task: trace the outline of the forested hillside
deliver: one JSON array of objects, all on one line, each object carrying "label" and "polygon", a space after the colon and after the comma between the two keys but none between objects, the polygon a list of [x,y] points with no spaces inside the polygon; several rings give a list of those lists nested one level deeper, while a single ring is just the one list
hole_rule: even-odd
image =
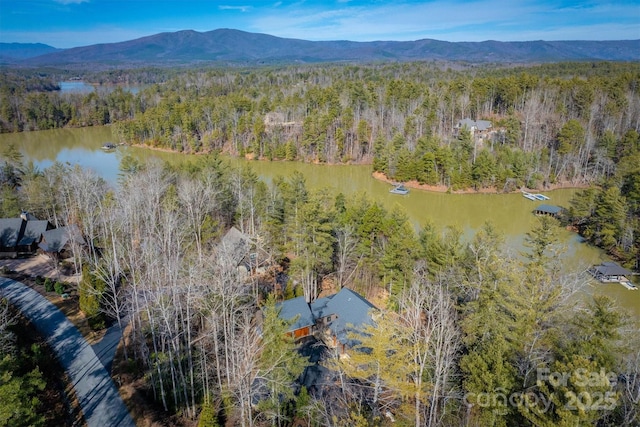
[{"label": "forested hillside", "polygon": [[[258,158],[329,162],[374,163],[374,169],[385,173],[391,179],[460,188],[494,187],[499,191],[561,183],[589,184],[614,175],[616,161],[635,145],[640,124],[640,65],[619,63],[557,64],[526,68],[469,67],[462,71],[443,70],[433,62],[368,66],[333,66],[273,69],[185,71],[161,84],[153,85],[135,95],[118,89],[82,95],[66,95],[38,90],[33,81],[5,72],[1,96],[0,129],[10,132],[68,126],[85,126],[116,123],[121,142],[142,144],[185,152],[225,151],[233,155],[247,155]],[[455,129],[458,121],[465,118],[490,120],[493,132],[482,140]],[[96,79],[109,81],[111,76],[106,74]]]},{"label": "forested hillside", "polygon": [[518,63],[576,61],[636,61],[640,59],[640,40],[608,40],[530,41],[512,42],[506,41],[452,42],[430,39],[423,39],[411,41],[376,41],[360,42],[344,40],[316,41],[278,37],[266,34],[248,32],[232,29],[217,29],[206,32],[187,30],[161,33],[122,42],[98,44],[67,49],[20,61],[21,65],[67,67],[75,69],[134,68],[151,64],[162,67],[173,66],[196,66],[204,63],[210,66],[252,66],[338,62],[432,61],[468,61],[476,63]]},{"label": "forested hillside", "polygon": [[[8,200],[57,225],[78,224],[88,245],[73,244],[73,261],[84,276],[79,288],[80,307],[97,328],[106,321],[120,322],[127,318],[131,327],[124,349],[126,372],[144,392],[178,424],[187,425],[199,417],[201,426],[230,425],[414,426],[503,425],[631,425],[638,420],[637,396],[640,391],[638,326],[605,297],[580,298],[586,279],[582,272],[563,272],[562,246],[557,237],[558,221],[544,216],[526,238],[526,251],[520,256],[509,251],[496,228],[488,223],[470,242],[464,241],[460,230],[428,226],[416,231],[400,210],[389,211],[365,196],[352,200],[308,189],[301,175],[275,180],[271,187],[259,181],[250,167],[232,168],[217,156],[203,156],[178,167],[123,159],[120,185],[114,190],[90,171],[58,164],[41,172],[21,162],[19,154],[10,150],[3,153],[3,215],[13,212]],[[313,301],[323,289],[353,288],[375,302],[381,310],[375,317],[376,327],[365,329],[351,350],[351,359],[338,358],[326,350],[318,363],[299,353],[274,303],[300,294]],[[232,255],[219,241],[232,224],[252,238],[255,265],[243,275]],[[329,381],[304,389],[298,377],[306,366],[319,366],[331,373]]]}]

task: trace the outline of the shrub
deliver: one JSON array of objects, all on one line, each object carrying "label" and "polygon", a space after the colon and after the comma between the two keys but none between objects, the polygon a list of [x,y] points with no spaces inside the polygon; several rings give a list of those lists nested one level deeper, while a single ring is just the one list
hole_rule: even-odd
[{"label": "shrub", "polygon": [[198,427],[218,427],[219,425],[215,408],[211,402],[203,402],[201,411],[198,422]]},{"label": "shrub", "polygon": [[56,293],[60,295],[62,295],[65,291],[65,287],[66,287],[64,283],[59,281],[56,281],[54,287]]},{"label": "shrub", "polygon": [[48,292],[53,292],[55,284],[53,280],[49,278],[46,278],[44,282],[45,291]]},{"label": "shrub", "polygon": [[104,329],[106,327],[106,323],[105,318],[102,313],[98,313],[97,315],[87,318],[87,323],[88,321],[89,326],[92,330],[97,331]]}]

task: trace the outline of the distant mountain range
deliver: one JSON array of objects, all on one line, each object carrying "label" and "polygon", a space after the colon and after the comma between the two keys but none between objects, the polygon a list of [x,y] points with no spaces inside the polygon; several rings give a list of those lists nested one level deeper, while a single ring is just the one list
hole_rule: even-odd
[{"label": "distant mountain range", "polygon": [[13,62],[46,54],[62,51],[64,49],[58,49],[48,45],[39,43],[0,43],[0,63]]},{"label": "distant mountain range", "polygon": [[61,50],[44,45],[0,44],[0,56],[10,57],[12,63],[29,66],[56,66],[101,64],[105,66],[140,65],[183,65],[207,62],[246,65],[289,63],[403,61],[430,60],[465,61],[478,63],[485,62],[512,62],[516,63],[601,60],[618,61],[640,61],[640,40],[606,41],[543,41],[509,42],[490,41],[478,42],[450,42],[427,39],[412,41],[382,41],[364,42],[342,41],[312,41],[283,38],[262,34],[229,29],[219,29],[208,32],[198,32],[190,30],[158,34],[124,42],[94,45]]}]

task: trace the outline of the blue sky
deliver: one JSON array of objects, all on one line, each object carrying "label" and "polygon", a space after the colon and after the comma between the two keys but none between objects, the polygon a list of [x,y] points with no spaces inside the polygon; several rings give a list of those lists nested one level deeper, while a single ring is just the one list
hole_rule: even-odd
[{"label": "blue sky", "polygon": [[428,38],[450,41],[592,40],[640,39],[640,0],[585,1],[563,0],[445,0],[423,1],[399,0],[302,0],[296,1],[178,0],[0,0],[0,42],[39,42],[62,48],[123,41],[158,33],[185,30],[208,31],[220,28],[231,28],[283,37],[311,40],[413,40]]}]

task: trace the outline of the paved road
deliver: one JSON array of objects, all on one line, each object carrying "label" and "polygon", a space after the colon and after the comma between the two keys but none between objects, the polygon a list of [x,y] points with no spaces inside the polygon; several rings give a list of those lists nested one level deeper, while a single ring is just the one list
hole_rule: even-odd
[{"label": "paved road", "polygon": [[28,318],[46,339],[55,352],[61,364],[67,372],[73,384],[88,427],[134,427],[135,425],[109,374],[92,349],[80,333],[57,308],[37,292],[21,283],[5,278],[0,278],[0,295],[6,298]]},{"label": "paved road", "polygon": [[[100,361],[108,372],[111,372],[113,362],[118,345],[122,337],[122,332],[117,322],[113,322],[115,323],[107,329],[105,334],[100,341],[92,345],[93,350]],[[127,320],[123,321],[123,326],[126,326]]]}]

